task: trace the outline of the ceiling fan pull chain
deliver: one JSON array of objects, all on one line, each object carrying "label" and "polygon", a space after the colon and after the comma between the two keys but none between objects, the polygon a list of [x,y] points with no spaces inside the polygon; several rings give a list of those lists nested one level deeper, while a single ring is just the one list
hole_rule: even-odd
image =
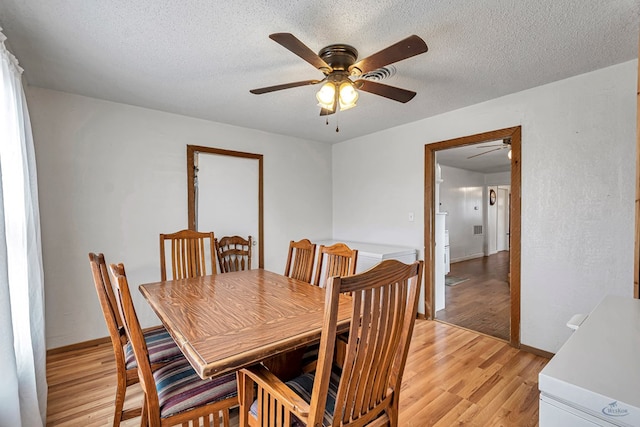
[{"label": "ceiling fan pull chain", "polygon": [[339,122],[340,110],[339,110],[336,105],[336,112],[335,116],[336,120],[336,133],[340,132],[339,131]]}]

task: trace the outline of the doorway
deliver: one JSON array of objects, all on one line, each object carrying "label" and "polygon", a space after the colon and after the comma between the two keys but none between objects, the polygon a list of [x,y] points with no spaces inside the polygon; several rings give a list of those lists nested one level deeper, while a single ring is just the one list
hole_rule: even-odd
[{"label": "doorway", "polygon": [[263,215],[263,158],[261,154],[246,153],[199,146],[187,145],[187,169],[189,229],[195,230],[214,231],[216,237],[239,235],[243,237],[252,236],[254,244],[252,251],[252,268],[264,268]]},{"label": "doorway", "polygon": [[[521,189],[520,184],[521,130],[519,126],[425,145],[425,258],[431,267],[430,273],[425,275],[425,310],[428,319],[435,319],[436,307],[436,299],[442,300],[442,290],[438,295],[436,288],[436,270],[441,271],[438,263],[443,243],[436,244],[436,230],[442,228],[440,214],[436,209],[436,192],[438,183],[436,183],[436,152],[452,148],[468,146],[495,141],[509,141],[511,153],[510,196],[507,203],[504,199],[505,195],[502,191],[501,215],[509,221],[508,231],[509,235],[507,243],[509,250],[504,263],[509,273],[509,287],[508,291],[509,305],[509,326],[508,341],[512,346],[519,347],[520,343],[520,196]],[[483,200],[489,200],[488,187],[485,186]],[[495,245],[498,246],[498,232],[494,226]],[[482,229],[482,225],[473,227],[474,234]],[[502,185],[495,188],[500,191]],[[496,191],[496,198],[500,194]],[[505,244],[504,240],[501,245]]]}]

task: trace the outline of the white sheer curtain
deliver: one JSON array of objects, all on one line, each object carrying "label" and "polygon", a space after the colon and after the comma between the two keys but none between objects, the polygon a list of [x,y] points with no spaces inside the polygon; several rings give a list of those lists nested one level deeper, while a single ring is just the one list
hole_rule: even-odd
[{"label": "white sheer curtain", "polygon": [[21,79],[22,70],[17,61],[6,48],[4,42],[6,38],[0,29],[0,426],[43,426],[46,421],[46,351],[44,329],[44,295],[36,169],[34,148],[29,117]]}]

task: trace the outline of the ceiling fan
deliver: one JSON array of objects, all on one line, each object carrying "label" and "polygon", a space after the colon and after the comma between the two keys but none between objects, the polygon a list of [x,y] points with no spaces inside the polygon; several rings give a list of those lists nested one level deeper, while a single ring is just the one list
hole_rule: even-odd
[{"label": "ceiling fan", "polygon": [[499,142],[495,140],[496,144],[488,145],[480,145],[475,148],[490,148],[483,152],[467,157],[467,159],[473,158],[496,151],[506,149],[510,149],[507,155],[510,160],[511,158],[511,139],[507,138],[500,143],[496,143]]},{"label": "ceiling fan", "polygon": [[269,37],[315,67],[325,75],[323,79],[307,80],[282,84],[250,90],[252,94],[260,94],[302,86],[324,83],[316,95],[318,101],[321,108],[320,115],[323,116],[335,113],[339,106],[341,111],[356,106],[358,95],[357,89],[404,103],[410,101],[416,94],[415,92],[365,79],[363,75],[385,66],[428,51],[426,43],[418,36],[412,35],[392,45],[357,62],[358,52],[354,47],[344,44],[332,44],[321,49],[318,54],[314,52],[292,34],[288,33],[273,33]]}]

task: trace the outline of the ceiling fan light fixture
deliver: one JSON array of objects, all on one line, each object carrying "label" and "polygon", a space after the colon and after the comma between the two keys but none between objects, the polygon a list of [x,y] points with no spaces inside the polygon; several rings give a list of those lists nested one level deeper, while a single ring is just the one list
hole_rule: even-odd
[{"label": "ceiling fan light fixture", "polygon": [[326,82],[315,95],[318,101],[318,105],[323,108],[333,111],[334,107],[334,103],[336,88],[333,82]]},{"label": "ceiling fan light fixture", "polygon": [[343,110],[349,109],[355,107],[358,99],[359,95],[352,82],[348,79],[341,83],[339,89],[339,99],[340,109]]}]

